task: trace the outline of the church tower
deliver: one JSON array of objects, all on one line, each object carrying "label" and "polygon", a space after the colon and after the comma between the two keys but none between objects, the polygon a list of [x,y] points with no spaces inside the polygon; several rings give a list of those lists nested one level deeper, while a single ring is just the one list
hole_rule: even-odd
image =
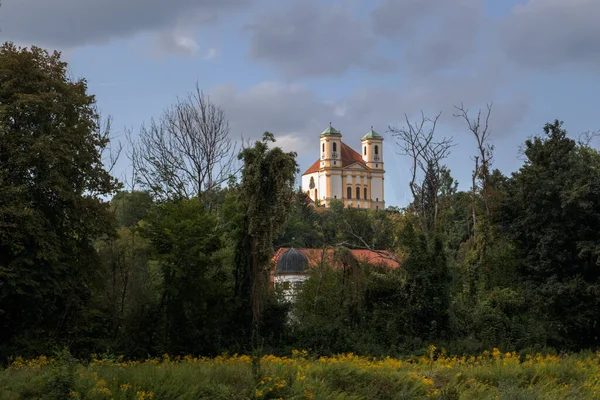
[{"label": "church tower", "polygon": [[370,191],[369,201],[370,199],[370,208],[378,210],[385,208],[384,195],[384,171],[383,148],[383,137],[373,130],[373,126],[370,131],[362,137],[361,141],[362,147],[362,158],[366,165],[371,169],[370,183],[369,187]]},{"label": "church tower", "polygon": [[341,167],[341,139],[342,137],[341,132],[332,127],[330,122],[330,126],[320,134],[321,168]]},{"label": "church tower", "polygon": [[362,137],[361,141],[362,145],[362,156],[363,160],[369,168],[377,170],[383,170],[383,137],[373,130],[372,126],[370,131]]}]

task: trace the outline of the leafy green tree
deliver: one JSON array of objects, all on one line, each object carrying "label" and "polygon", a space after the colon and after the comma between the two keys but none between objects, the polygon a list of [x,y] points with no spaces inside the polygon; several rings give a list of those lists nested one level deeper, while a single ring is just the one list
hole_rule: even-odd
[{"label": "leafy green tree", "polygon": [[230,265],[230,254],[226,245],[224,232],[219,227],[216,217],[206,212],[204,205],[194,199],[162,204],[153,209],[148,216],[142,229],[142,233],[149,241],[153,258],[160,265],[162,285],[160,289],[161,337],[162,350],[178,354],[187,353],[214,354],[224,350],[226,338],[222,329],[227,326],[231,312],[231,301],[233,289]]},{"label": "leafy green tree", "polygon": [[238,220],[236,243],[236,290],[241,300],[242,314],[244,309],[252,311],[252,328],[254,338],[258,340],[267,290],[267,282],[270,260],[273,254],[273,242],[284,228],[293,203],[295,175],[297,171],[296,152],[285,153],[280,147],[269,148],[269,143],[276,142],[272,133],[265,132],[261,141],[255,142],[254,146],[244,149],[238,157],[243,161],[243,166],[239,188],[239,210],[241,216]]},{"label": "leafy green tree", "polygon": [[583,347],[598,344],[600,339],[600,302],[599,298],[600,230],[600,156],[596,150],[578,144],[567,136],[559,120],[545,125],[546,138],[536,137],[526,141],[524,153],[526,157],[525,165],[515,174],[509,184],[505,214],[505,225],[514,241],[523,266],[521,274],[531,295],[531,305],[546,324],[552,346]]},{"label": "leafy green tree", "polygon": [[92,243],[95,239],[114,232],[113,220],[103,197],[112,194],[119,185],[105,169],[102,160],[102,153],[109,141],[108,133],[101,129],[93,95],[88,95],[86,80],[72,81],[68,76],[67,65],[57,52],[51,54],[37,47],[19,48],[10,42],[0,46],[0,340],[1,352],[44,352],[53,344],[69,341],[76,343],[74,326],[83,324],[80,318],[89,298],[89,279],[99,263]]},{"label": "leafy green tree", "polygon": [[428,240],[424,234],[414,230],[410,223],[405,226],[403,237],[408,256],[402,264],[406,277],[405,289],[407,298],[406,312],[408,321],[406,328],[408,335],[425,339],[438,338],[446,330],[448,322],[448,313],[450,302],[449,282],[450,278],[444,246],[439,237],[434,237]]}]

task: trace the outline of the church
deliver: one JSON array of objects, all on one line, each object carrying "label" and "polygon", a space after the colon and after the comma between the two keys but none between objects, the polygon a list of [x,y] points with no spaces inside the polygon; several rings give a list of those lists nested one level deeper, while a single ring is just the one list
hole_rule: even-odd
[{"label": "church", "polygon": [[341,200],[345,207],[379,210],[385,208],[384,189],[383,137],[372,129],[361,138],[361,151],[362,155],[343,142],[341,133],[330,125],[328,128],[320,134],[320,157],[302,176],[302,189],[316,204],[327,206],[334,199]]}]

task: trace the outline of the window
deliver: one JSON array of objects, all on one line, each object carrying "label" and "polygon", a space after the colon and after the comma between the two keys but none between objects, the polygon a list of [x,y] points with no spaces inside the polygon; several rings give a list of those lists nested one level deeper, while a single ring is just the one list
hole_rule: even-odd
[{"label": "window", "polygon": [[315,200],[319,199],[318,198],[318,192],[316,188],[315,190]]},{"label": "window", "polygon": [[364,188],[364,199],[366,200],[368,198],[367,193],[367,188]]},{"label": "window", "polygon": [[356,199],[360,199],[360,188],[358,187],[356,187]]},{"label": "window", "polygon": [[333,152],[336,152],[337,150],[337,143],[334,142],[333,145]]},{"label": "window", "polygon": [[365,145],[364,150],[364,155],[368,154],[367,153],[367,148]]},{"label": "window", "polygon": [[337,195],[334,195],[334,199],[337,199]]},{"label": "window", "polygon": [[377,197],[376,200],[377,201],[379,201]]},{"label": "window", "polygon": [[323,143],[322,146],[322,152],[325,152],[325,143]]},{"label": "window", "polygon": [[378,145],[375,145],[374,150],[375,155],[376,155],[380,154],[378,152]]},{"label": "window", "polygon": [[309,186],[310,190],[311,189],[315,188],[315,184],[314,177],[311,176]]},{"label": "window", "polygon": [[351,187],[348,187],[347,190],[347,198],[350,199],[352,198],[352,191]]},{"label": "window", "polygon": [[290,288],[290,283],[289,281],[286,281],[282,282],[281,286],[283,290],[289,290]]}]

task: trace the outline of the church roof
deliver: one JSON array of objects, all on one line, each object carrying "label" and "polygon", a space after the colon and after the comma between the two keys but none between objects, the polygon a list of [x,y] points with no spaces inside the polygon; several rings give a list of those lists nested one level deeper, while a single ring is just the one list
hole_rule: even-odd
[{"label": "church roof", "polygon": [[[346,167],[357,162],[366,168],[368,168],[361,156],[361,155],[349,146],[342,142],[341,143],[341,166]],[[303,175],[312,174],[310,173],[318,172],[320,168],[320,164],[321,160],[319,158],[315,163],[310,166],[304,173]]]},{"label": "church roof", "polygon": [[361,140],[370,139],[383,139],[383,137],[373,130],[372,126],[371,129],[368,133],[363,136]]},{"label": "church roof", "polygon": [[331,126],[331,122],[330,125],[325,131],[324,131],[319,135],[322,136],[341,136],[341,132]]}]

